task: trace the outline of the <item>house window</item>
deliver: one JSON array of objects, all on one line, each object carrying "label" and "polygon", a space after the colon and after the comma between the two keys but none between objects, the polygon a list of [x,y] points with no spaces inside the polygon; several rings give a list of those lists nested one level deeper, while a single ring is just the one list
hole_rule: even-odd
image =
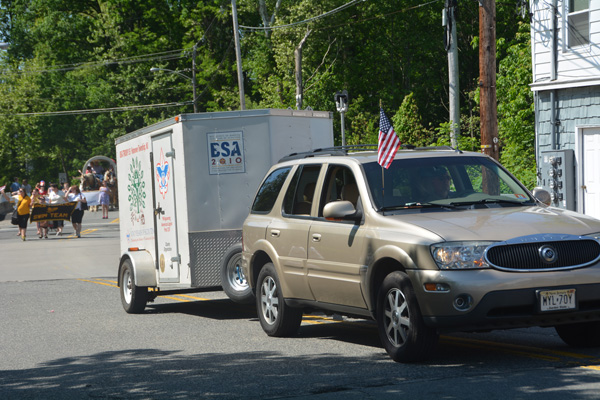
[{"label": "house window", "polygon": [[569,47],[575,47],[589,44],[589,0],[569,0],[568,27],[568,43]]}]

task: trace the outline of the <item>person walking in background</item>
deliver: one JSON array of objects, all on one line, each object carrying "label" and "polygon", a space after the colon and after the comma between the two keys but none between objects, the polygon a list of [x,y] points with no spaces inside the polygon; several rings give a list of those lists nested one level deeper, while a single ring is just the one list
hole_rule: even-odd
[{"label": "person walking in background", "polygon": [[[31,196],[30,198],[22,187],[18,191],[18,199],[17,207],[18,221],[19,233],[23,242],[26,240],[26,235],[27,223],[29,218],[31,205]],[[2,190],[0,193],[5,197],[7,201],[11,201],[11,198]]]},{"label": "person walking in background", "polygon": [[[46,204],[47,200],[46,197],[41,195],[39,189],[35,188],[32,192],[31,199],[32,206]],[[40,239],[43,237],[47,239],[47,237],[49,222],[47,221],[37,221],[37,233]]]},{"label": "person walking in background", "polygon": [[27,179],[23,179],[22,182],[21,187],[24,188],[27,195],[31,195],[32,188],[30,184],[29,186]]},{"label": "person walking in background", "polygon": [[10,189],[11,193],[17,192],[20,188],[21,186],[18,181],[19,180],[18,177],[14,177],[13,180],[13,181],[10,186]]},{"label": "person walking in background", "polygon": [[[58,185],[51,183],[49,189],[47,198],[49,204],[62,204],[66,202],[64,193],[58,189]],[[57,230],[56,236],[61,236],[64,226],[64,220],[59,220],[57,221],[53,221],[53,228]]]},{"label": "person walking in background", "polygon": [[41,180],[39,183],[39,194],[42,196],[46,196],[47,194],[48,189],[47,189],[45,181]]},{"label": "person walking in background", "polygon": [[68,191],[66,195],[69,202],[77,202],[76,207],[71,216],[71,221],[77,237],[80,238],[81,236],[82,220],[84,212],[82,208],[82,204],[87,202],[86,198],[82,195],[80,190],[78,186],[71,186]]},{"label": "person walking in background", "polygon": [[108,215],[110,199],[110,190],[107,185],[107,181],[103,181],[101,185],[100,190],[99,202],[102,208],[102,218],[104,219],[108,219]]}]

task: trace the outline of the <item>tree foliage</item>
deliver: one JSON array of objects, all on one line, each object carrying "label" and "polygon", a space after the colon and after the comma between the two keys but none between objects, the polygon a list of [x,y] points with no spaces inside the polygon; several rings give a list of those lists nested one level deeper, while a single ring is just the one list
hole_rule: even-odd
[{"label": "tree foliage", "polygon": [[[11,44],[0,56],[0,183],[14,176],[52,180],[62,171],[72,177],[92,155],[115,156],[114,140],[121,135],[176,114],[192,112],[192,53],[196,49],[197,104],[200,112],[239,109],[239,101],[230,0],[190,0],[141,2],[133,0],[11,0],[0,3],[0,40]],[[303,107],[335,112],[334,93],[344,89],[351,94],[345,129],[348,144],[376,143],[380,101],[404,143],[426,145],[447,141],[448,87],[447,59],[440,17],[444,2],[379,0],[358,2],[344,9],[349,0],[237,0],[247,108],[296,108],[295,49],[306,36],[302,51]],[[516,23],[514,4],[497,3],[498,56],[500,68],[498,88],[500,134],[503,146],[502,161],[521,178],[528,180],[533,170],[522,155],[532,152],[532,103],[527,86],[531,79],[527,28]],[[477,43],[478,25],[478,2],[461,2],[457,24],[461,94],[461,146],[477,149],[479,136],[477,95],[478,67]],[[339,113],[334,113],[335,142],[341,143]],[[167,71],[149,72],[152,67],[181,72],[176,74]]]}]

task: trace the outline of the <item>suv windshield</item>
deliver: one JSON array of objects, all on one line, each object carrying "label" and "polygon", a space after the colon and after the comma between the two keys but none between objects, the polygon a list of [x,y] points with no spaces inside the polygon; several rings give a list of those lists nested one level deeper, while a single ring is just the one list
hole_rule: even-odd
[{"label": "suv windshield", "polygon": [[395,160],[387,170],[375,162],[363,164],[366,177],[375,206],[379,210],[387,210],[413,208],[451,207],[498,204],[502,206],[519,205],[533,205],[534,201],[523,186],[514,179],[501,167],[488,158],[462,156],[458,157],[447,157],[400,159]]}]

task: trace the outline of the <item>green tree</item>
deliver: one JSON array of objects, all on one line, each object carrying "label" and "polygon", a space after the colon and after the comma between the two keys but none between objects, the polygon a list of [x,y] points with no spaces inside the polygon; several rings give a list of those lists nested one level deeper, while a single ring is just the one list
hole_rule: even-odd
[{"label": "green tree", "polygon": [[[166,72],[150,73],[151,66],[191,74],[193,47],[196,51],[198,107],[201,112],[239,109],[238,86],[229,0],[190,0],[142,2],[131,0],[7,0],[0,3],[0,40],[11,43],[10,50],[0,52],[0,154],[6,162],[0,165],[0,180],[15,175],[51,180],[61,171],[73,176],[89,157],[99,154],[114,156],[115,137],[180,113],[192,112],[191,80]],[[237,0],[240,26],[276,28],[267,31],[241,28],[241,47],[247,108],[294,108],[296,91],[294,50],[308,33],[303,49],[303,106],[335,112],[334,93],[345,88],[351,96],[345,123],[347,143],[376,143],[379,120],[379,100],[385,104],[386,111],[398,110],[392,120],[403,141],[424,144],[447,140],[448,88],[447,60],[440,17],[443,2],[424,3],[420,0],[384,0],[355,3],[323,18],[315,18],[346,4],[348,0]],[[461,132],[460,144],[477,149],[479,131],[476,93],[478,78],[478,2],[459,2],[458,39],[461,91]],[[515,163],[522,151],[534,151],[530,140],[515,134],[520,120],[513,120],[520,104],[522,110],[533,105],[500,92],[501,86],[522,88],[526,77],[516,82],[499,83],[500,134],[504,147],[503,160],[513,171],[530,170],[530,165]],[[498,56],[501,76],[505,57],[508,64],[526,65],[525,53],[514,53],[512,46],[523,41],[516,36],[514,4],[497,3]],[[340,118],[334,118],[335,143],[340,143]],[[71,111],[111,108],[110,112]]]},{"label": "green tree", "polygon": [[529,87],[532,80],[531,51],[529,24],[520,22],[518,33],[507,47],[507,56],[501,61],[497,81],[498,113],[498,129],[502,147],[500,161],[520,180],[531,190],[536,185],[535,144],[535,117],[533,95]]}]

